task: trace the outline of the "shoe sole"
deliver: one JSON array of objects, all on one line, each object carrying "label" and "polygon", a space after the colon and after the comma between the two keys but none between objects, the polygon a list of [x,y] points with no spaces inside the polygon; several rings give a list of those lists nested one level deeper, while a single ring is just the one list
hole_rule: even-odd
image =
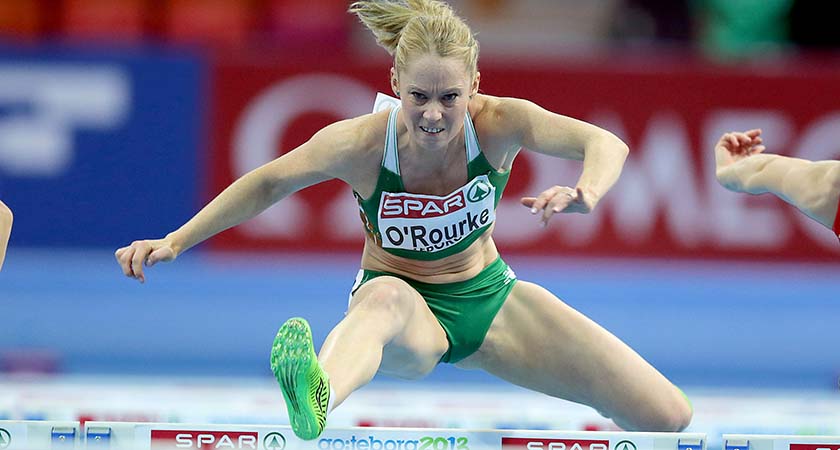
[{"label": "shoe sole", "polygon": [[[271,355],[271,368],[280,386],[286,402],[290,423],[296,435],[302,439],[309,440],[317,438],[324,428],[325,415],[315,412],[320,400],[319,394],[324,395],[323,377],[319,376],[319,370],[309,325],[303,318],[291,318],[280,327],[273,343]],[[314,384],[317,389],[310,389]]]}]

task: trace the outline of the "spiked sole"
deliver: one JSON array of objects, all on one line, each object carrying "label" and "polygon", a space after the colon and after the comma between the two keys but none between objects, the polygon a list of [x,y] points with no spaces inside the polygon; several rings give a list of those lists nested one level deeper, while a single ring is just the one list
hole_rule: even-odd
[{"label": "spiked sole", "polygon": [[287,407],[290,423],[296,435],[302,439],[309,440],[317,438],[324,429],[329,395],[329,385],[327,376],[320,367],[314,349],[310,327],[303,318],[291,318],[279,328],[273,344],[271,354],[271,368],[281,388]]}]

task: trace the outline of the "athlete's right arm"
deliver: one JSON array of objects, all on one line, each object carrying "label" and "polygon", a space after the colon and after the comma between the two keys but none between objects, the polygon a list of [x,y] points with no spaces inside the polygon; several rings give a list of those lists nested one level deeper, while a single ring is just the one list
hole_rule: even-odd
[{"label": "athlete's right arm", "polygon": [[13,215],[10,209],[0,200],[0,268],[1,270],[4,262],[7,246],[10,236],[13,220]]},{"label": "athlete's right arm", "polygon": [[743,133],[735,132],[723,134],[716,146],[716,176],[721,185],[733,191],[753,194],[772,193],[797,208],[805,214],[829,228],[833,227],[840,195],[840,161],[813,161],[774,154],[764,154],[759,130],[751,130]]},{"label": "athlete's right arm", "polygon": [[334,178],[346,179],[352,159],[347,157],[361,144],[358,130],[360,118],[334,123],[321,130],[305,143],[280,157],[242,176],[225,189],[185,224],[162,239],[134,241],[128,246],[118,249],[115,253],[116,258],[126,276],[145,282],[143,266],[151,266],[157,262],[173,260],[186,250],[216,234],[255,216],[283,198],[308,186]]}]

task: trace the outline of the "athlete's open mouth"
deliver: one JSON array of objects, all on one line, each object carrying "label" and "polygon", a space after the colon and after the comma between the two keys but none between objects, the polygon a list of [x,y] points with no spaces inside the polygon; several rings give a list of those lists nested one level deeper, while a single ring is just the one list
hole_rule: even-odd
[{"label": "athlete's open mouth", "polygon": [[427,133],[436,134],[441,132],[445,129],[441,128],[431,128],[420,126],[421,130],[422,130]]}]

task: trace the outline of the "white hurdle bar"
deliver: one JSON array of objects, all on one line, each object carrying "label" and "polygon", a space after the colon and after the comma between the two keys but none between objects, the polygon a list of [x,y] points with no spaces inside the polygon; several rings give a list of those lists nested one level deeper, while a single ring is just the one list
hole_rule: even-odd
[{"label": "white hurdle bar", "polygon": [[722,438],[723,446],[722,450],[840,450],[840,436],[794,435],[767,435],[745,434],[724,434]]},{"label": "white hurdle bar", "polygon": [[27,450],[84,448],[83,439],[79,422],[71,421],[0,421],[0,450],[16,450],[23,449]]},{"label": "white hurdle bar", "polygon": [[327,428],[318,439],[307,441],[299,440],[292,432],[289,426],[108,422],[87,422],[83,427],[77,422],[21,421],[0,421],[0,450],[106,449],[123,450],[229,449],[268,450],[503,450],[624,450],[706,450],[706,435],[702,433],[664,433],[521,430],[479,430],[412,428]]}]

